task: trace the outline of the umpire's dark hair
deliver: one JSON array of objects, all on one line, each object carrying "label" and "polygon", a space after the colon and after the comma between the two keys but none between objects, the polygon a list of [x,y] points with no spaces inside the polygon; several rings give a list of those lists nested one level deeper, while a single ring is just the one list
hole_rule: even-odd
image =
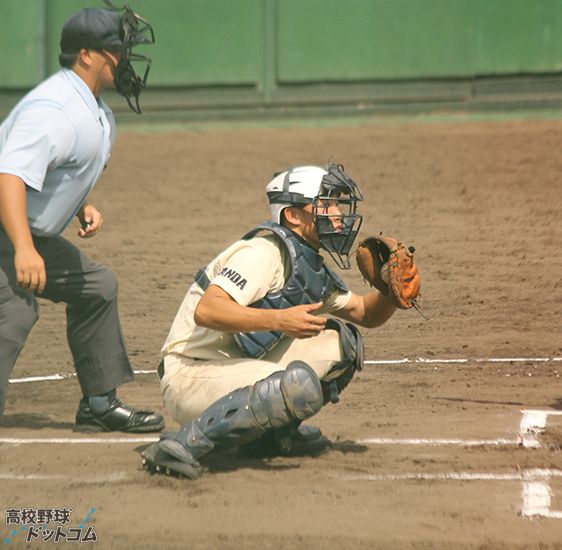
[{"label": "umpire's dark hair", "polygon": [[77,61],[79,56],[79,51],[72,51],[68,52],[64,52],[59,55],[59,63],[61,67],[70,69],[73,68]]}]

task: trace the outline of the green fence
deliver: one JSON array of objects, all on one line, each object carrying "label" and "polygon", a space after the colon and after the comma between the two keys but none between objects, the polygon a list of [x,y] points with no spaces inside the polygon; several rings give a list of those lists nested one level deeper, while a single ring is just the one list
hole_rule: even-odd
[{"label": "green fence", "polygon": [[[153,109],[248,108],[260,108],[283,105],[403,101],[465,100],[484,90],[513,91],[522,83],[540,82],[529,91],[558,92],[562,58],[562,0],[131,0],[132,8],[154,24],[157,44],[143,48],[153,60],[146,100]],[[68,15],[84,6],[105,6],[101,0],[0,0],[2,62],[0,66],[0,93],[9,97],[31,87],[56,70],[60,29]]]}]

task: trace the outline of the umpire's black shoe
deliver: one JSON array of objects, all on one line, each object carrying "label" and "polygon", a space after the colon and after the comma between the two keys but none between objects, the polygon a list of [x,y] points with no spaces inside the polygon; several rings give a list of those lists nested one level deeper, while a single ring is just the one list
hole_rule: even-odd
[{"label": "umpire's black shoe", "polygon": [[136,410],[116,399],[105,413],[99,414],[94,413],[88,405],[82,401],[76,414],[76,419],[74,431],[84,432],[88,433],[95,432],[102,432],[117,431],[133,433],[137,433],[160,432],[165,426],[164,418],[160,414],[150,411]]}]

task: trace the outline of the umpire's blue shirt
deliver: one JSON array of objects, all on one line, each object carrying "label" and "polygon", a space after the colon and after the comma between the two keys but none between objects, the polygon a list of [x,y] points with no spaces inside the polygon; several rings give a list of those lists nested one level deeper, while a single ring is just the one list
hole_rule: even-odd
[{"label": "umpire's blue shirt", "polygon": [[76,214],[100,176],[108,160],[115,137],[115,120],[110,109],[101,98],[96,99],[85,83],[72,70],[62,69],[29,92],[15,107],[0,127],[0,172],[14,175],[22,179],[27,185],[27,206],[29,222],[32,233],[41,236],[53,236],[62,233]]}]

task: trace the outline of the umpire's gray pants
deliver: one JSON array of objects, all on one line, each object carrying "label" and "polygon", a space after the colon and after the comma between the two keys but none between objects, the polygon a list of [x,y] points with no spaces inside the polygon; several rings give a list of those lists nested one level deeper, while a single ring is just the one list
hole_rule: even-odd
[{"label": "umpire's gray pants", "polygon": [[[44,292],[40,296],[54,302],[66,302],[67,326],[67,337],[79,383],[85,397],[105,393],[132,379],[133,373],[129,360],[119,319],[117,298],[118,286],[115,274],[108,268],[93,261],[70,242],[61,237],[34,237],[34,243],[46,266],[47,282]],[[6,235],[0,227],[0,417],[3,413],[10,373],[30,331],[39,317],[39,304],[33,294],[17,286],[14,265],[14,248]]]}]

